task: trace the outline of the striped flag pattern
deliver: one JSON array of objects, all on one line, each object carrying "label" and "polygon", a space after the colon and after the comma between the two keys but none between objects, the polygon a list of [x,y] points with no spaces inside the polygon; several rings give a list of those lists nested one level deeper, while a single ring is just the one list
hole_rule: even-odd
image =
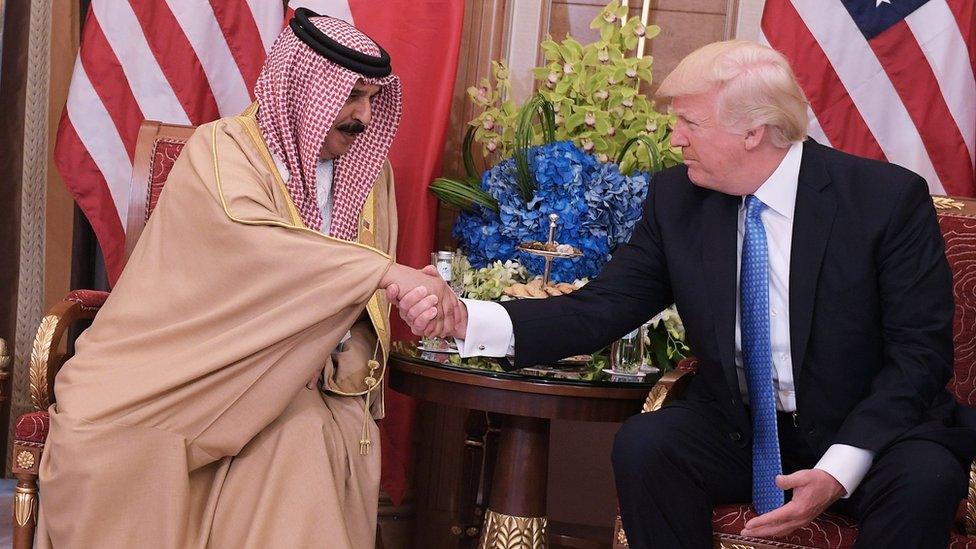
[{"label": "striped flag pattern", "polygon": [[973,0],[765,0],[760,39],[787,56],[811,104],[811,136],[818,141],[856,155],[888,161],[915,171],[926,179],[933,194],[976,196],[974,173],[976,128],[976,17]]},{"label": "striped flag pattern", "polygon": [[124,263],[124,239],[132,162],[139,125],[146,118],[172,123],[197,125],[242,111],[252,100],[251,91],[267,51],[283,26],[283,3],[265,0],[142,0],[134,2],[92,0],[83,30],[82,44],[75,64],[67,102],[61,120],[55,148],[55,160],[67,186],[92,225],[99,241],[111,280],[116,280]]},{"label": "striped flag pattern", "polygon": [[253,99],[252,91],[267,52],[296,6],[301,6],[353,22],[348,0],[293,0],[287,7],[279,0],[92,0],[84,25],[82,40],[55,146],[55,161],[70,191],[92,225],[102,250],[111,282],[117,280],[124,263],[124,240],[133,158],[139,125],[145,118],[169,123],[197,125],[241,112]]}]

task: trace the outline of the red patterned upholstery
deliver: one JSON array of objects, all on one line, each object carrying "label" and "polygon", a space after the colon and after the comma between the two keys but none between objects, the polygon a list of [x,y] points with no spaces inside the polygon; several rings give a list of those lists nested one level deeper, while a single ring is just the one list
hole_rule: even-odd
[{"label": "red patterned upholstery", "polygon": [[951,537],[948,549],[976,549],[976,538],[966,536],[961,534],[953,533]]},{"label": "red patterned upholstery", "polygon": [[92,290],[74,290],[68,294],[65,298],[66,301],[71,301],[76,302],[87,308],[100,308],[105,302],[109,296],[108,292]]},{"label": "red patterned upholstery", "polygon": [[33,445],[44,445],[49,429],[49,415],[47,411],[38,411],[25,414],[20,416],[15,427],[15,441],[22,443],[27,443]]},{"label": "red patterned upholstery", "polygon": [[853,547],[857,535],[856,521],[847,517],[831,513],[824,513],[808,526],[799,529],[786,537],[767,540],[739,536],[746,521],[756,516],[750,505],[725,505],[713,508],[713,532],[725,534],[724,539],[735,537],[738,541],[771,544],[774,540],[784,548],[803,547],[814,547],[824,549],[837,549]]},{"label": "red patterned upholstery", "polygon": [[155,140],[151,160],[151,171],[146,206],[145,219],[146,223],[155,207],[163,187],[172,168],[186,141],[173,138],[160,138]]},{"label": "red patterned upholstery", "polygon": [[954,325],[955,375],[948,386],[960,402],[971,406],[976,405],[976,218],[958,212],[948,212],[940,214],[939,219],[946,246],[946,254],[953,272],[953,290],[956,306]]}]

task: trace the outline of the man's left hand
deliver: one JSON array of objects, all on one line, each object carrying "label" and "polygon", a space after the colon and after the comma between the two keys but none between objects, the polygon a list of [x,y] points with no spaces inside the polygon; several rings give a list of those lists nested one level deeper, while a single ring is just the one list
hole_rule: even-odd
[{"label": "man's left hand", "polygon": [[819,469],[800,470],[790,475],[777,475],[776,485],[783,490],[793,489],[793,496],[791,501],[779,508],[749,520],[741,533],[743,536],[764,538],[785,536],[797,529],[808,524],[846,493],[844,487],[830,474]]}]

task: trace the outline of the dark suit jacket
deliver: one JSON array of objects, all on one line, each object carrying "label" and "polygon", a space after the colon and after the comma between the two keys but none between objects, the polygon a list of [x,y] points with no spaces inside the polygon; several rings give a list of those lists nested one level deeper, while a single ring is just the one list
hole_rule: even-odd
[{"label": "dark suit jacket", "polygon": [[[976,450],[976,440],[960,440],[960,430],[949,429],[957,405],[944,387],[952,374],[952,281],[941,234],[924,179],[895,165],[854,157],[807,140],[802,155],[794,217],[789,285],[790,337],[799,424],[811,448],[820,453],[836,442],[877,452],[906,435],[932,438],[963,454]],[[685,398],[712,402],[725,411],[736,431],[729,435],[745,444],[750,440],[750,423],[741,400],[733,356],[736,296],[737,218],[741,198],[692,185],[684,165],[658,173],[651,184],[643,216],[628,244],[619,247],[602,273],[581,290],[570,295],[542,300],[511,301],[503,304],[514,322],[517,368],[596,350],[629,332],[673,302],[677,304],[694,355],[701,366]]]}]

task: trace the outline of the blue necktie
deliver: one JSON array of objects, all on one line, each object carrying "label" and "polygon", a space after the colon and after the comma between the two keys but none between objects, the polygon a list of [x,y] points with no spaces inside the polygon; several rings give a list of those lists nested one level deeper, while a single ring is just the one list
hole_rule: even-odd
[{"label": "blue necktie", "polygon": [[782,473],[777,427],[775,396],[772,379],[772,355],[770,337],[768,253],[765,230],[760,215],[765,205],[752,194],[745,198],[746,209],[745,228],[742,250],[740,276],[740,301],[741,341],[752,416],[753,438],[753,505],[760,515],[784,505],[784,492],[775,485],[775,476]]}]

